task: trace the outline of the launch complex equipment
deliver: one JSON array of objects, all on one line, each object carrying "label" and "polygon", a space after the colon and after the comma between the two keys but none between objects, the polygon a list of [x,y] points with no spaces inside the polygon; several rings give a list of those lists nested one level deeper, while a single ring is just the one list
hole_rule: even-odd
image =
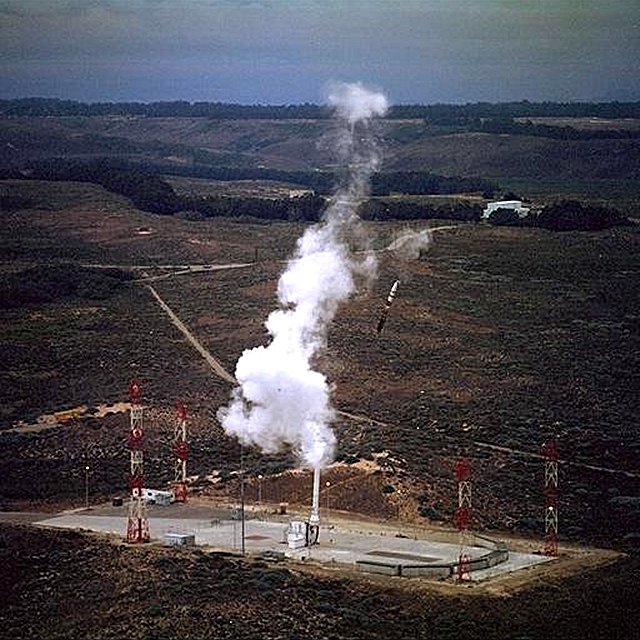
[{"label": "launch complex equipment", "polygon": [[173,492],[175,502],[187,502],[187,487],[186,483],[187,471],[187,463],[189,452],[187,437],[187,412],[186,407],[183,402],[178,402],[177,407],[177,412],[172,451],[175,457],[174,464],[174,475]]},{"label": "launch complex equipment", "polygon": [[400,281],[396,280],[393,284],[391,288],[386,301],[385,306],[379,320],[377,327],[377,333],[380,334],[384,328],[390,308],[397,294],[397,291]]},{"label": "launch complex equipment", "polygon": [[130,498],[126,537],[128,543],[141,543],[148,542],[150,538],[149,527],[146,506],[143,493],[143,407],[140,403],[141,389],[138,381],[132,380],[129,387],[129,394],[131,403],[130,418],[129,448],[130,452]]},{"label": "launch complex equipment", "polygon": [[312,505],[308,523],[308,544],[309,546],[317,543],[319,537],[320,519],[319,510],[320,488],[320,466],[314,467],[313,482]]},{"label": "launch complex equipment", "polygon": [[312,503],[311,510],[308,521],[294,521],[290,522],[287,532],[287,541],[289,548],[294,549],[312,546],[318,544],[320,527],[319,501],[320,499],[320,467],[314,467],[313,482]]}]

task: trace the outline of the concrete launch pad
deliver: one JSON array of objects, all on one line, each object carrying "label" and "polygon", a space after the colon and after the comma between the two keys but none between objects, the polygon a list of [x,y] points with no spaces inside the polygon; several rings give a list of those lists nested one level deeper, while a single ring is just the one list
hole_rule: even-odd
[{"label": "concrete launch pad", "polygon": [[[415,577],[445,578],[456,574],[461,551],[455,535],[450,533],[446,536],[408,529],[404,532],[395,525],[362,523],[340,519],[321,526],[319,544],[299,549],[290,549],[286,543],[287,523],[296,516],[257,515],[248,511],[244,526],[244,547],[247,554],[256,556],[264,554],[299,561],[311,561],[331,565],[342,565],[368,572]],[[194,534],[195,544],[221,551],[240,552],[242,548],[242,524],[235,510],[182,505],[173,505],[169,508],[151,507],[149,511],[149,525],[152,541],[162,542],[166,533]],[[473,569],[466,574],[466,580],[478,581],[549,561],[545,556],[508,550],[502,545],[499,559],[492,563],[485,561],[492,554],[496,555],[495,542],[477,537],[462,550]],[[105,506],[62,514],[36,522],[40,526],[81,529],[123,536],[127,525],[126,506],[118,508]]]}]

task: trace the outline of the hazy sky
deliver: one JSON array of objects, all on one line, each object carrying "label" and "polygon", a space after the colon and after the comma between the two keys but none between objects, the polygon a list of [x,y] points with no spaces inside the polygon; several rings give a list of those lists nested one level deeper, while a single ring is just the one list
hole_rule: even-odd
[{"label": "hazy sky", "polygon": [[176,100],[277,104],[321,101],[328,81],[359,81],[385,91],[393,103],[418,103],[521,100],[640,100],[640,0],[0,0],[0,97],[50,96],[88,101]]}]

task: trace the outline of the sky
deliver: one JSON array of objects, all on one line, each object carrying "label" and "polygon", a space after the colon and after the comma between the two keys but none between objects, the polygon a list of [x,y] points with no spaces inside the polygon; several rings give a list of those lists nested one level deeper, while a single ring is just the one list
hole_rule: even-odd
[{"label": "sky", "polygon": [[0,98],[39,96],[86,101],[142,101],[180,100],[265,104],[324,103],[329,82],[359,82],[385,92],[392,104],[534,101],[640,101],[640,0],[28,0],[0,0]]}]

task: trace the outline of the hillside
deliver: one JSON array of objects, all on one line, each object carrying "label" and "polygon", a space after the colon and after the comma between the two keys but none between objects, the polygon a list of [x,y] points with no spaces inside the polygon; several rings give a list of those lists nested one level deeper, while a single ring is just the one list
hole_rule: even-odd
[{"label": "hillside", "polygon": [[[120,116],[78,117],[7,117],[0,119],[0,145],[7,150],[3,160],[3,166],[19,166],[29,161],[51,157],[82,158],[111,157],[142,163],[166,172],[188,173],[196,167],[259,167],[284,170],[330,169],[335,161],[331,120],[210,120],[205,118]],[[486,133],[459,126],[428,125],[422,120],[385,120],[378,123],[378,134],[384,153],[383,171],[418,170],[449,176],[488,178],[507,185],[517,179],[525,190],[537,188],[547,193],[567,193],[562,182],[570,182],[573,192],[593,194],[595,184],[602,183],[610,196],[613,182],[621,196],[637,198],[640,160],[640,146],[635,138],[568,139],[507,133]],[[619,129],[636,134],[638,120],[619,120]],[[576,119],[575,131],[585,131],[584,120]],[[597,132],[607,135],[612,125],[605,123]]]},{"label": "hillside", "polygon": [[[634,227],[591,233],[566,233],[466,224],[436,233],[434,246],[421,260],[404,261],[392,253],[380,253],[379,280],[340,309],[319,365],[334,386],[335,406],[344,413],[337,424],[339,459],[352,461],[388,450],[395,462],[384,471],[384,481],[402,493],[406,518],[419,518],[419,506],[431,506],[445,520],[452,514],[452,464],[461,452],[472,457],[477,484],[477,526],[539,534],[541,505],[539,447],[547,437],[558,435],[563,459],[563,536],[617,546],[640,527],[636,511],[612,499],[640,492],[635,456],[639,446],[634,399],[638,384],[639,233]],[[134,269],[134,276],[159,276],[153,287],[230,372],[243,350],[265,342],[264,320],[274,307],[277,278],[302,229],[301,223],[243,224],[222,219],[196,222],[135,211],[126,201],[91,185],[6,181],[0,187],[31,204],[3,216],[0,231],[4,273],[16,274],[38,263],[63,262]],[[35,420],[39,415],[77,405],[122,402],[131,376],[143,380],[146,401],[158,412],[158,428],[169,433],[172,408],[178,399],[185,399],[194,418],[194,472],[203,478],[215,468],[229,472],[237,469],[237,444],[221,435],[214,413],[229,400],[230,384],[216,378],[168,320],[145,286],[127,281],[99,301],[73,295],[2,310],[2,427]],[[62,479],[77,476],[83,456],[100,469],[104,497],[122,489],[122,469],[109,462],[119,439],[106,425],[80,422],[47,435],[13,436],[5,459],[8,507],[39,495],[29,482],[14,484],[17,477],[29,478],[40,457],[51,465],[48,500],[70,499],[76,490]],[[403,223],[366,223],[375,248],[385,248],[407,226]],[[375,326],[391,281],[401,278],[401,292],[382,336],[376,336]],[[252,474],[277,472],[296,463],[288,454],[268,458],[251,451]],[[174,276],[160,265],[219,264],[254,263],[241,269],[189,272]],[[345,492],[336,508],[360,509],[355,496]],[[126,428],[125,414],[113,426],[121,434]],[[84,437],[72,437],[79,427]]]},{"label": "hillside", "polygon": [[464,175],[489,177],[498,179],[526,177],[531,180],[544,179],[616,179],[622,181],[638,180],[640,176],[639,162],[640,146],[636,140],[585,140],[577,141],[503,134],[473,133],[444,135],[409,143],[391,152],[387,161],[387,167],[395,169],[414,169],[428,166],[433,172],[448,175]]}]

